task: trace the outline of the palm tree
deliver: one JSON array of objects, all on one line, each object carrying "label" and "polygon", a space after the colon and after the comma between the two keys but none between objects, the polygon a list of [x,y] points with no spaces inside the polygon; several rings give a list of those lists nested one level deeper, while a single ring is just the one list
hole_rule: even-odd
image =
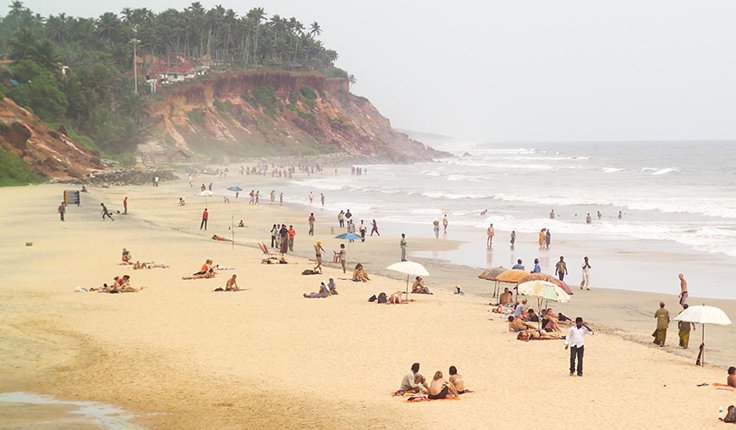
[{"label": "palm tree", "polygon": [[311,24],[309,34],[314,37],[315,35],[318,36],[322,34],[322,31],[320,26],[316,21]]}]

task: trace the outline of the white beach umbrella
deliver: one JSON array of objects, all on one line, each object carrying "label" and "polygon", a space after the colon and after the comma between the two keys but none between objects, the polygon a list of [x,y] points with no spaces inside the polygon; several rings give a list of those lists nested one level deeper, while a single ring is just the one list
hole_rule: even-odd
[{"label": "white beach umbrella", "polygon": [[214,193],[212,191],[206,190],[204,190],[199,193],[200,196],[207,196],[205,197],[212,196]]},{"label": "white beach umbrella", "polygon": [[555,284],[544,280],[532,280],[519,284],[517,287],[518,294],[533,297],[537,297],[538,302],[539,320],[540,327],[543,315],[541,315],[541,301],[543,300],[564,303],[569,301],[570,297],[562,288]]},{"label": "white beach umbrella", "polygon": [[407,276],[406,294],[408,295],[408,284],[410,276],[430,276],[429,272],[419,263],[414,262],[410,261],[403,261],[401,262],[397,262],[385,268],[387,269],[408,275]]},{"label": "white beach umbrella", "polygon": [[691,323],[698,323],[703,325],[702,330],[702,340],[696,365],[704,365],[704,331],[705,324],[726,325],[731,325],[732,323],[724,311],[719,308],[703,304],[702,306],[691,306],[684,310],[674,318],[675,321],[679,321]]}]

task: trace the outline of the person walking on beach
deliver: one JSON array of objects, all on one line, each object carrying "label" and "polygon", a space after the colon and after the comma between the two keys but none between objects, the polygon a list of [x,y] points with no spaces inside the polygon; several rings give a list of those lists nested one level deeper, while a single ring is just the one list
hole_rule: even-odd
[{"label": "person walking on beach", "polygon": [[202,214],[202,217],[200,227],[200,229],[201,231],[204,227],[205,232],[207,230],[207,226],[209,214],[207,208],[205,208]]},{"label": "person walking on beach", "polygon": [[364,223],[364,220],[361,220],[361,223],[359,227],[359,232],[361,237],[361,241],[364,242],[365,242],[366,232],[367,232],[367,228]]},{"label": "person walking on beach", "polygon": [[623,216],[622,211],[619,211],[618,214],[618,219],[621,220],[622,220]]},{"label": "person walking on beach", "polygon": [[568,273],[565,261],[563,256],[560,256],[560,260],[557,263],[555,267],[555,273],[560,281],[563,281],[566,274]]},{"label": "person walking on beach", "polygon": [[407,261],[406,257],[407,245],[406,237],[404,233],[402,233],[401,236],[400,244],[401,254],[401,261]]},{"label": "person walking on beach", "polygon": [[536,258],[534,260],[534,269],[533,267],[532,273],[541,273],[541,268],[539,264],[539,260],[540,259]]},{"label": "person walking on beach", "polygon": [[255,198],[255,204],[257,205],[259,204],[260,196],[260,191],[258,191],[260,190],[256,191]]},{"label": "person walking on beach", "polygon": [[288,245],[289,251],[293,252],[294,250],[294,240],[296,233],[295,228],[294,230],[293,225],[290,225],[288,231]]},{"label": "person walking on beach", "polygon": [[670,320],[669,311],[665,307],[664,302],[660,302],[660,307],[654,314],[654,316],[657,321],[656,329],[652,335],[654,338],[653,342],[661,347],[665,345],[667,330]]},{"label": "person walking on beach", "polygon": [[308,196],[310,204],[314,203],[313,202],[314,197],[313,192],[310,191]]},{"label": "person walking on beach", "polygon": [[346,253],[345,246],[344,244],[340,244],[340,249],[338,255],[338,261],[339,261],[345,275],[346,271]]},{"label": "person walking on beach", "polygon": [[678,277],[680,281],[680,288],[681,290],[678,296],[678,298],[679,304],[685,308],[688,296],[688,286],[687,282],[684,277],[683,273],[678,273]]},{"label": "person walking on beach", "polygon": [[380,234],[377,227],[377,223],[375,219],[373,219],[372,222],[372,226],[370,236],[374,236],[373,235],[375,232],[379,237],[380,235]]},{"label": "person walking on beach", "polygon": [[590,290],[590,277],[589,273],[591,268],[588,257],[585,255],[582,270],[582,280],[580,286],[581,291],[584,287],[586,290]]},{"label": "person walking on beach", "polygon": [[[696,328],[694,323],[685,321],[678,321],[679,337],[679,346],[684,349],[688,349],[690,333],[691,329],[694,331]],[[683,304],[683,310],[685,310],[690,306],[687,304]]]},{"label": "person walking on beach", "polygon": [[128,200],[126,195],[123,200],[124,212],[122,213],[127,214],[128,210],[127,212],[128,205],[127,204]]},{"label": "person walking on beach", "polygon": [[255,203],[255,190],[251,190],[249,194],[250,199],[249,200],[249,204],[251,205]]},{"label": "person walking on beach", "polygon": [[314,236],[314,224],[316,219],[314,215],[314,213],[310,213],[310,215],[308,218],[309,228],[308,235],[313,236]]},{"label": "person walking on beach", "polygon": [[550,229],[547,228],[546,230],[545,239],[546,248],[549,249],[551,242],[551,233]]},{"label": "person walking on beach", "polygon": [[433,222],[433,229],[435,237],[437,240],[439,237],[439,220],[435,218]]},{"label": "person walking on beach", "polygon": [[[570,376],[576,375],[582,378],[583,374],[584,341],[585,333],[594,334],[592,329],[584,322],[582,317],[576,317],[575,325],[569,329],[564,341],[565,349],[570,349]],[[577,360],[577,367],[576,364],[576,358]]]},{"label": "person walking on beach", "polygon": [[112,221],[114,221],[111,214],[103,203],[101,203],[102,211],[101,209],[102,220],[105,221],[105,217],[107,217]]},{"label": "person walking on beach", "polygon": [[279,201],[280,205],[283,205],[283,192],[280,192],[279,197]]},{"label": "person walking on beach", "polygon": [[554,209],[552,209],[549,215],[550,220],[551,219],[555,219],[555,214]]},{"label": "person walking on beach", "polygon": [[493,223],[490,223],[489,227],[487,229],[487,246],[492,246],[492,244],[493,238],[495,234],[495,230],[493,226]]},{"label": "person walking on beach", "polygon": [[65,215],[66,207],[64,202],[61,202],[61,203],[57,209],[58,212],[60,217],[60,221],[65,221]]},{"label": "person walking on beach", "polygon": [[322,253],[325,252],[324,247],[323,249],[321,241],[316,241],[314,245],[315,254],[316,258],[317,265],[314,270],[319,272],[320,274],[322,270]]},{"label": "person walking on beach", "polygon": [[447,230],[449,222],[448,219],[447,214],[445,214],[442,221],[444,230],[444,234],[447,234]]},{"label": "person walking on beach", "polygon": [[586,216],[586,222],[587,224],[591,224],[592,222],[592,218],[589,212]]},{"label": "person walking on beach", "polygon": [[320,197],[321,205],[323,208],[325,203],[325,198],[324,193],[320,193]]}]

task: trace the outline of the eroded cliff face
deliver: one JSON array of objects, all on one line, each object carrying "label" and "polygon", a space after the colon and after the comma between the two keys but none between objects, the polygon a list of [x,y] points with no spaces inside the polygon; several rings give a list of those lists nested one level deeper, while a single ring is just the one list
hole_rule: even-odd
[{"label": "eroded cliff face", "polygon": [[80,144],[72,140],[65,135],[63,130],[51,130],[35,115],[14,103],[11,99],[5,98],[0,101],[0,147],[22,158],[37,174],[47,179],[67,180],[84,177],[93,171],[103,168],[99,157],[91,153]]},{"label": "eroded cliff face", "polygon": [[426,160],[443,155],[391,128],[390,123],[367,99],[350,94],[347,79],[327,79],[318,74],[275,71],[219,73],[161,90],[152,106],[152,113],[156,126],[158,139],[186,150],[205,155],[226,155],[236,157],[279,155],[308,155],[331,152],[339,152],[370,157],[378,161],[403,162]]}]

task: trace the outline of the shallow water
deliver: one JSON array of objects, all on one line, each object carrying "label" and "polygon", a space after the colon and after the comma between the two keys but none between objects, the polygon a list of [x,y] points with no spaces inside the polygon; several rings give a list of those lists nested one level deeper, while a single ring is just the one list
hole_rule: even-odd
[{"label": "shallow water", "polygon": [[142,428],[132,423],[133,415],[113,406],[97,402],[60,400],[52,397],[32,393],[18,392],[0,393],[0,428],[24,429],[97,429],[120,430],[136,430]]}]

